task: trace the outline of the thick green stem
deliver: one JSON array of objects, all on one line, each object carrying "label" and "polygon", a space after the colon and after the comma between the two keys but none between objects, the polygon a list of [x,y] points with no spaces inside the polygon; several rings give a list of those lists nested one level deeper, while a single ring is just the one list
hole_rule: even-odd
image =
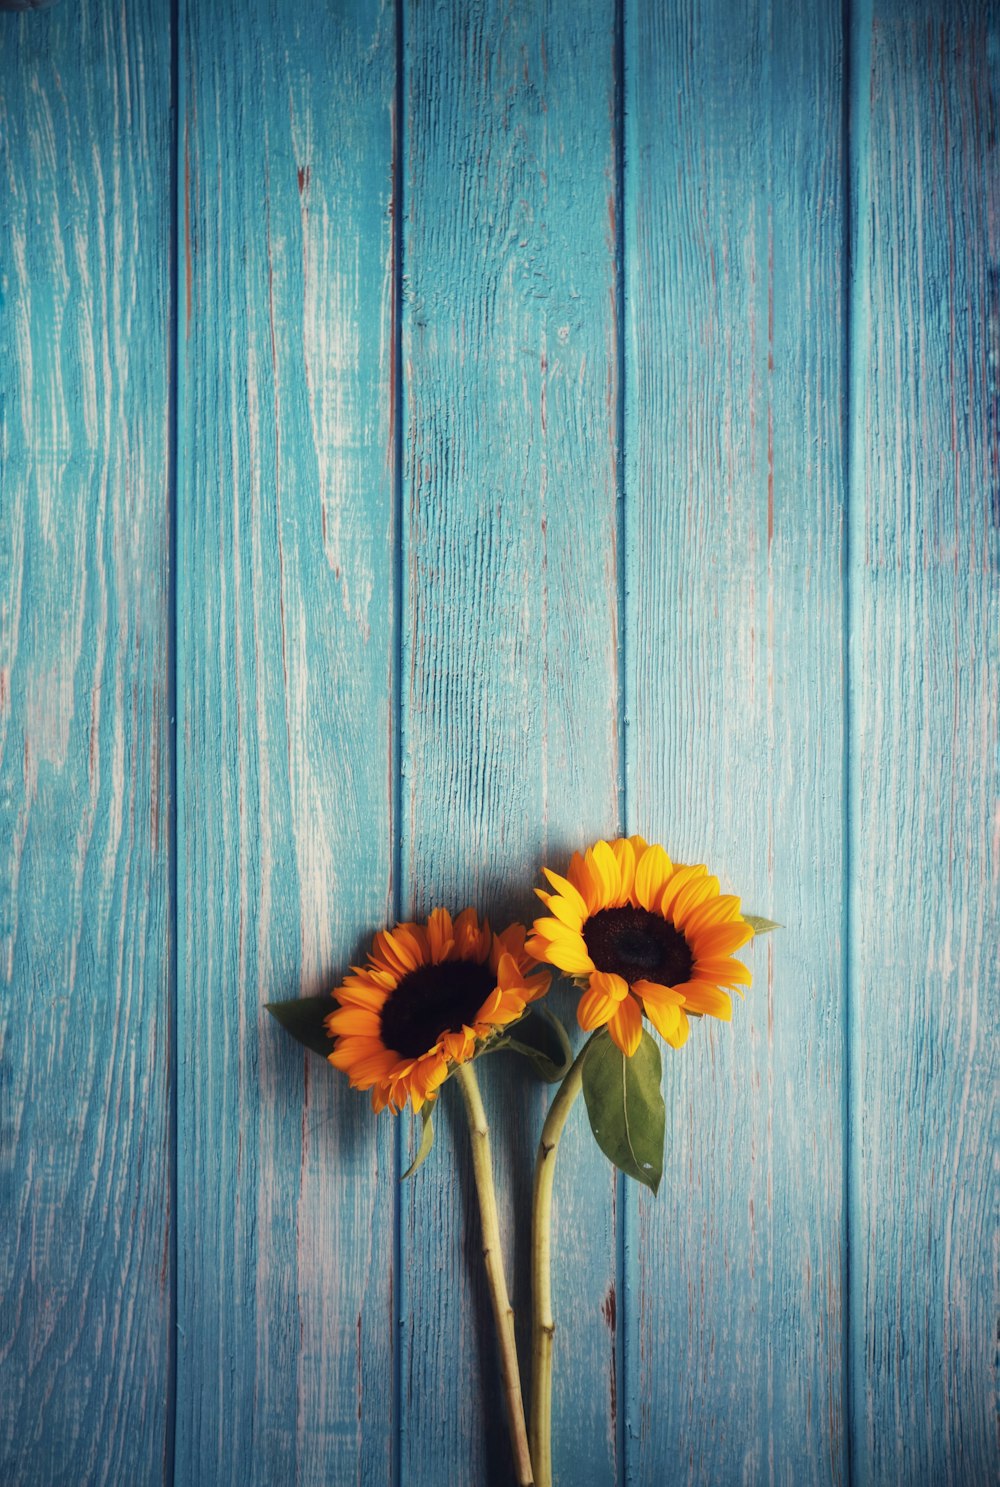
[{"label": "thick green stem", "polygon": [[531,1250],[532,1293],[532,1359],[530,1449],[535,1471],[535,1487],[552,1487],[551,1445],[552,1368],[555,1327],[551,1295],[551,1213],[554,1173],[560,1138],[568,1115],[582,1087],[583,1063],[591,1040],[588,1040],[569,1069],[552,1103],[544,1124],[537,1153],[534,1178]]},{"label": "thick green stem", "polygon": [[477,1078],[470,1062],[457,1066],[456,1075],[465,1102],[471,1138],[473,1166],[481,1216],[484,1261],[500,1351],[502,1380],[518,1487],[533,1487],[534,1481],[528,1443],[515,1339],[514,1313],[510,1303],[504,1271],[496,1196],[493,1179],[488,1126]]}]

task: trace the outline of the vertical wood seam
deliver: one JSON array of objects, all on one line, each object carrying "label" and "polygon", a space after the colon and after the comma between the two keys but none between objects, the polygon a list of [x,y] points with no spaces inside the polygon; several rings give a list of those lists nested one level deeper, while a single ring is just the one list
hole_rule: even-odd
[{"label": "vertical wood seam", "polygon": [[[625,407],[626,368],[625,263],[625,0],[616,0],[614,50],[615,200],[616,349],[617,401],[617,443],[616,474],[617,496],[617,583],[618,587],[617,646],[618,693],[618,790],[620,831],[624,835],[628,830],[626,599],[627,568],[626,564]],[[629,1478],[627,1413],[629,1400],[628,1391],[626,1336],[629,1288],[627,1277],[629,1208],[624,1174],[616,1174],[617,1223],[616,1228],[616,1260],[617,1324],[614,1340],[617,1386],[615,1439],[618,1487],[624,1487]]]},{"label": "vertical wood seam", "polygon": [[[390,710],[394,735],[390,745],[392,842],[391,857],[393,919],[397,922],[402,918],[402,730],[404,550],[403,489],[403,254],[404,248],[403,201],[405,117],[404,24],[405,0],[394,0],[395,56],[392,200],[393,307],[391,332],[394,344],[391,367],[394,426],[392,432],[394,453],[392,529],[393,533],[393,594],[392,679],[393,697]],[[393,1214],[393,1278],[391,1439],[392,1443],[391,1468],[394,1487],[402,1487],[402,1337],[403,1324],[402,1205],[403,1140],[401,1116],[395,1120],[393,1148],[394,1173]]]},{"label": "vertical wood seam", "polygon": [[843,473],[842,586],[842,685],[843,707],[842,742],[842,919],[841,978],[844,1009],[843,1021],[842,1200],[841,1319],[842,1467],[846,1487],[851,1487],[853,1459],[851,1409],[851,1322],[850,1181],[851,1175],[850,1138],[851,1083],[850,1078],[850,986],[851,705],[850,587],[851,437],[851,363],[853,319],[853,183],[851,90],[854,82],[854,59],[852,49],[852,0],[842,0],[842,94],[841,203],[843,234],[842,291],[844,310],[842,341],[843,433],[842,448]]},{"label": "vertical wood seam", "polygon": [[869,50],[872,21],[871,0],[843,0],[843,131],[844,306],[843,383],[844,390],[843,644],[843,913],[842,983],[843,987],[843,1230],[842,1297],[843,1455],[845,1483],[852,1487],[857,1456],[855,1391],[863,1374],[856,1369],[854,1353],[864,1333],[856,1313],[854,1257],[857,1249],[857,1168],[853,1148],[853,908],[853,850],[856,801],[853,786],[853,626],[851,570],[855,552],[859,507],[855,487],[858,472],[863,468],[863,367],[864,344],[856,332],[868,295],[868,264],[861,236],[867,216],[868,185],[865,148],[870,118],[870,77]]},{"label": "vertical wood seam", "polygon": [[179,513],[180,405],[180,200],[180,0],[171,0],[169,15],[170,35],[170,105],[171,109],[169,181],[168,356],[167,479],[168,521],[167,647],[166,651],[168,731],[171,747],[169,766],[170,798],[167,823],[169,962],[167,972],[168,998],[167,1021],[168,1071],[168,1286],[167,1389],[163,1473],[164,1484],[174,1487],[176,1468],[178,1349],[178,1199],[179,1193],[178,1170],[178,974],[179,888],[178,819],[179,803],[178,774],[181,743],[178,712],[179,674],[177,611]]}]

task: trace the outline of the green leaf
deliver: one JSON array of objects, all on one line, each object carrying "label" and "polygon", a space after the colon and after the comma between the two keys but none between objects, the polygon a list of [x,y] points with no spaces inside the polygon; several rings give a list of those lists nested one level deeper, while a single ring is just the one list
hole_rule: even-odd
[{"label": "green leaf", "polygon": [[405,1180],[413,1175],[423,1163],[432,1148],[434,1136],[431,1108],[425,1105],[421,1108],[420,1115],[423,1127],[417,1153],[412,1163],[402,1175],[401,1180]]},{"label": "green leaf", "polygon": [[266,1004],[266,1009],[297,1042],[326,1059],[335,1044],[324,1026],[324,1019],[336,1008],[330,996],[316,996]]},{"label": "green leaf", "polygon": [[752,927],[755,938],[785,926],[777,922],[766,918],[747,914],[742,914],[743,920]]},{"label": "green leaf", "polygon": [[656,1194],[662,1175],[665,1132],[665,1106],[661,1088],[661,1057],[656,1041],[644,1030],[637,1052],[630,1058],[621,1053],[605,1029],[592,1041],[583,1065],[582,1084],[590,1123],[599,1147],[622,1172],[647,1186]]},{"label": "green leaf", "polygon": [[517,1036],[506,1035],[497,1048],[507,1048],[528,1059],[537,1074],[545,1081],[552,1083],[562,1081],[573,1060],[573,1052],[563,1024],[549,1009],[543,1006],[530,1012],[513,1026],[512,1032]]}]

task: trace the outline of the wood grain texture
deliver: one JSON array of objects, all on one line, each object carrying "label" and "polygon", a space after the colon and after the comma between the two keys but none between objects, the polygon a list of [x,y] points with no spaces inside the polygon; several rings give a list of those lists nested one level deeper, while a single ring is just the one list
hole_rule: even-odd
[{"label": "wood grain texture", "polygon": [[991,5],[878,4],[855,15],[855,264],[852,405],[851,645],[853,846],[851,889],[852,1364],[855,1483],[992,1484],[1000,1473],[996,1433],[996,1188],[990,1174],[997,1148],[997,926],[1000,921],[1000,828],[998,824],[998,640],[1000,273],[1000,17]]},{"label": "wood grain texture", "polygon": [[392,134],[395,40],[392,6],[366,2],[317,10],[241,2],[181,6],[181,409],[179,561],[179,1330],[176,1481],[208,1484],[389,1482],[392,1474],[392,1265],[395,1192],[392,1131],[339,1076],[297,1048],[263,1012],[264,1002],[327,988],[391,912],[393,704]]},{"label": "wood grain texture", "polygon": [[751,910],[778,918],[787,928],[745,953],[756,982],[727,1025],[701,1021],[682,1053],[665,1052],[669,1158],[658,1200],[641,1193],[629,1231],[627,1391],[628,1481],[833,1483],[844,1480],[842,1164],[843,1076],[842,926],[843,824],[842,535],[842,8],[693,2],[674,7],[628,6],[626,27],[627,205],[626,537],[627,781],[630,827],[662,841],[680,861],[705,861]]},{"label": "wood grain texture", "polygon": [[[601,2],[543,7],[523,2],[408,7],[405,40],[405,543],[403,657],[403,873],[407,911],[479,901],[499,924],[539,912],[530,891],[546,861],[563,868],[571,848],[616,827],[618,767],[616,149],[613,5]],[[402,1480],[505,1484],[511,1478],[463,1129],[442,1118],[439,1148],[405,1194],[403,1264]],[[583,1130],[582,1108],[565,1148],[557,1190],[557,1379],[555,1456],[561,1482],[603,1484],[615,1480],[614,1187],[611,1171]],[[527,1321],[526,1237],[531,1165],[545,1097],[514,1062],[496,1059],[483,1068],[484,1094],[493,1117],[516,1308]],[[562,995],[559,1008],[572,1020],[574,998]]]},{"label": "wood grain texture", "polygon": [[28,1486],[162,1481],[168,1462],[170,1354],[169,1192],[171,723],[168,704],[169,522],[168,466],[170,47],[155,5],[140,0],[118,15],[95,3],[70,4],[50,16],[0,17],[0,609],[0,1190],[0,1480]]}]

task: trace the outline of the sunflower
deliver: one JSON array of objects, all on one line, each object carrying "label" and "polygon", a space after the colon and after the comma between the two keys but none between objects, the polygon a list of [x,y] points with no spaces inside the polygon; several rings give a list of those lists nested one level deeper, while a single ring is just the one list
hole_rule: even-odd
[{"label": "sunflower", "polygon": [[551,974],[537,970],[525,952],[525,929],[517,923],[498,935],[468,907],[454,919],[446,909],[436,908],[424,923],[403,923],[376,933],[365,967],[354,967],[332,994],[339,1006],[324,1019],[328,1032],[337,1040],[329,1062],[349,1075],[352,1087],[371,1090],[374,1109],[400,1111],[409,1096],[415,1110],[432,1100],[454,1066],[466,1062],[503,1028],[521,1018],[527,1004],[547,992]]},{"label": "sunflower", "polygon": [[588,1032],[606,1024],[614,1043],[630,1057],[641,1043],[643,1012],[671,1046],[680,1048],[689,1035],[688,1013],[731,1020],[732,1004],[724,989],[750,985],[751,971],[732,955],[752,938],[753,928],[741,918],[739,897],[720,894],[719,881],[702,865],[673,865],[662,846],[649,844],[640,836],[597,842],[582,855],[574,853],[566,878],[544,868],[554,892],[536,891],[549,910],[549,916],[537,919],[525,947],[527,953],[562,970],[586,986],[577,1008],[579,1025]]}]

